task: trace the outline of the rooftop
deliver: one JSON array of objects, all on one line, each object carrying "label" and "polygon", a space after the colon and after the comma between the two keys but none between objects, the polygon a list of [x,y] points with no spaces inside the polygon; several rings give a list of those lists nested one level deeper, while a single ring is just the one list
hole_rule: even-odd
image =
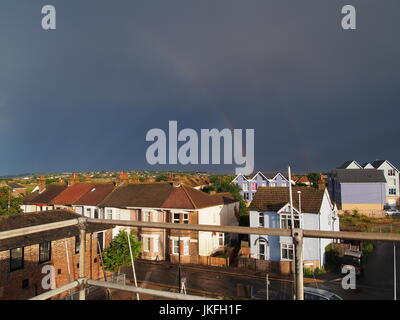
[{"label": "rooftop", "polygon": [[383,170],[371,170],[349,169],[336,169],[331,172],[331,175],[335,175],[338,181],[342,183],[385,183],[386,181]]},{"label": "rooftop", "polygon": [[57,196],[66,189],[67,189],[67,185],[51,184],[46,186],[46,188],[43,192],[39,193],[39,191],[36,191],[25,196],[23,202],[25,204],[48,204]]},{"label": "rooftop", "polygon": [[[70,211],[60,210],[52,210],[50,211],[25,213],[6,216],[0,216],[0,232],[39,225],[75,219],[82,217],[81,215]],[[28,246],[40,243],[46,241],[52,241],[80,235],[78,226],[72,226],[32,234],[6,239],[0,241],[0,251],[8,250],[14,248]],[[106,225],[93,223],[88,223],[86,231],[88,233],[103,231],[112,228]]]},{"label": "rooftop", "polygon": [[[270,211],[277,212],[289,202],[289,187],[260,187],[256,193],[254,198],[249,207],[249,210],[254,211]],[[298,209],[299,207],[297,191],[301,191],[301,211],[307,213],[319,213],[325,191],[307,187],[292,187],[293,207]]]}]

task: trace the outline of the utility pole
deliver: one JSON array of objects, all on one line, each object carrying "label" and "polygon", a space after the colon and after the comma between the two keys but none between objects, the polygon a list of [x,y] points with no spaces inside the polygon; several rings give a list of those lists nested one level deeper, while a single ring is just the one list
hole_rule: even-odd
[{"label": "utility pole", "polygon": [[269,276],[267,272],[266,277],[266,300],[269,300],[269,283],[270,285],[269,280]]},{"label": "utility pole", "polygon": [[179,233],[178,240],[178,244],[179,242],[178,249],[178,279],[179,285],[178,283],[179,289],[179,291],[180,293],[182,289],[181,284],[181,242],[180,235]]},{"label": "utility pole", "polygon": [[396,244],[397,243],[393,242],[394,256],[394,300],[397,300],[397,277],[396,272],[397,274],[396,269],[397,269],[396,266]]},{"label": "utility pole", "polygon": [[[290,208],[291,224],[292,236],[293,234],[294,225],[293,206],[292,192],[291,175],[291,169],[289,165],[288,167],[288,171],[289,189],[289,196]],[[293,276],[293,288],[294,294],[296,291],[296,268],[294,268],[293,270],[292,268]],[[294,249],[295,244],[294,241],[294,237],[293,240],[293,261],[295,261],[296,257],[296,253]],[[295,294],[293,298],[295,299]]]},{"label": "utility pole", "polygon": [[299,213],[301,216],[301,191],[297,191],[299,198]]},{"label": "utility pole", "polygon": [[10,213],[11,199],[11,189],[9,188],[7,188],[8,192],[8,207],[7,211],[8,215]]},{"label": "utility pole", "polygon": [[299,224],[299,228],[295,228],[294,224],[293,201],[292,189],[291,178],[291,169],[288,165],[289,190],[290,209],[291,219],[291,226],[293,246],[293,256],[295,262],[294,283],[296,295],[296,300],[304,300],[303,275],[303,232]]},{"label": "utility pole", "polygon": [[296,300],[304,300],[304,295],[303,268],[303,233],[302,229],[298,228],[300,229],[294,229],[293,232],[293,241],[295,244],[295,254],[296,274]]},{"label": "utility pole", "polygon": [[[134,282],[136,287],[138,286],[137,283],[137,281],[135,269],[133,256],[132,251],[130,237],[130,231],[131,233],[130,229],[128,233],[127,231],[128,243],[130,254],[132,269],[133,274],[134,278]],[[139,298],[139,293],[136,293],[136,296],[137,300],[141,300]]]}]

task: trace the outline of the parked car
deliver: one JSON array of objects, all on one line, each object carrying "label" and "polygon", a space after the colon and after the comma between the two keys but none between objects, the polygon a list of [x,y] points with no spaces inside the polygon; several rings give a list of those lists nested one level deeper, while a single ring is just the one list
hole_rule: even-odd
[{"label": "parked car", "polygon": [[355,269],[356,276],[357,275],[361,275],[363,272],[362,264],[363,262],[363,258],[362,251],[354,250],[348,249],[350,250],[346,250],[344,255],[342,259],[341,267],[343,268],[345,266],[349,269]]},{"label": "parked car", "polygon": [[390,209],[385,210],[386,215],[389,216],[400,215],[400,211],[399,210],[394,208],[390,208]]},{"label": "parked car", "polygon": [[310,287],[304,287],[304,299],[307,300],[343,300],[342,298],[334,293],[330,292],[326,290]]}]

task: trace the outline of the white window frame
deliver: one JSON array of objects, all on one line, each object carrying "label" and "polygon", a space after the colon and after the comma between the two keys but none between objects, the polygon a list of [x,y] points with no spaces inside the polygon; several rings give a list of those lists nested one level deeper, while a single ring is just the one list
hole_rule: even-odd
[{"label": "white window frame", "polygon": [[147,211],[144,211],[143,217],[143,221],[146,222],[150,222],[151,220],[151,212]]},{"label": "white window frame", "polygon": [[[280,213],[280,228],[283,229],[291,229],[291,225],[290,227],[291,221],[291,214],[289,213]],[[293,217],[296,229],[296,221],[299,221],[299,225],[298,228],[303,228],[302,215],[295,213],[294,212]],[[283,221],[286,221],[286,226],[283,226]]]},{"label": "white window frame", "polygon": [[[293,244],[283,243],[281,243],[280,246],[280,252],[281,260],[284,261],[293,261],[294,253],[294,248]],[[283,250],[287,250],[286,251],[290,258],[290,250],[292,253],[292,259],[288,258],[284,258],[283,255]]]},{"label": "white window frame", "polygon": [[143,251],[146,252],[150,252],[151,246],[151,238],[147,236],[143,235],[142,237],[143,245]]},{"label": "white window frame", "polygon": [[[258,226],[261,227],[265,227],[265,215],[262,211],[262,213],[259,213],[258,218]],[[262,219],[262,224],[261,222]]]},{"label": "white window frame", "polygon": [[153,222],[158,222],[158,218],[159,214],[158,212],[153,212]]},{"label": "white window frame", "polygon": [[183,239],[183,248],[184,246],[183,254],[184,256],[188,256],[189,254],[189,239],[185,239],[184,241]]},{"label": "white window frame", "polygon": [[[267,260],[268,251],[268,243],[266,239],[260,238],[258,242],[257,249],[258,258],[259,260]],[[263,244],[264,244],[264,252],[261,254],[260,245]],[[265,257],[262,259],[261,257],[262,254]]]},{"label": "white window frame", "polygon": [[109,219],[112,220],[113,218],[113,210],[111,209],[106,209],[106,216],[107,218],[105,219]]},{"label": "white window frame", "polygon": [[156,236],[153,240],[153,252],[158,253],[159,251],[159,238],[157,237]]},{"label": "white window frame", "polygon": [[[180,213],[173,213],[172,220],[173,223],[180,223]],[[177,214],[178,218],[175,217]]]},{"label": "white window frame", "polygon": [[[217,234],[218,236],[218,246],[221,247],[225,246],[225,234],[223,233],[219,233]],[[222,246],[221,243],[221,239],[222,241]]]},{"label": "white window frame", "polygon": [[185,224],[189,224],[189,213],[185,213],[181,214],[183,215],[183,223]]},{"label": "white window frame", "polygon": [[[179,255],[179,253],[180,245],[179,240],[174,240],[173,238],[172,243],[172,254],[175,255]],[[177,248],[176,247],[176,243],[178,244]],[[175,250],[177,249],[177,251]]]},{"label": "white window frame", "polygon": [[85,213],[87,214],[83,214],[87,217],[90,217],[91,219],[92,215],[92,210],[89,206],[87,209],[86,207]]}]

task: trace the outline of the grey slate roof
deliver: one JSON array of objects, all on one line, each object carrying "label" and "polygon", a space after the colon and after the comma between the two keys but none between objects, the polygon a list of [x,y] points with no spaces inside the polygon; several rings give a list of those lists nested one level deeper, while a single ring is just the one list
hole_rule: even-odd
[{"label": "grey slate roof", "polygon": [[382,170],[373,170],[347,169],[336,169],[331,172],[331,175],[335,175],[338,181],[342,183],[386,183],[386,179]]},{"label": "grey slate roof", "polygon": [[286,173],[284,173],[277,171],[273,171],[275,172],[261,172],[266,178],[271,179],[272,179],[279,173],[287,179],[288,179],[288,177]]},{"label": "grey slate roof", "polygon": [[10,188],[15,189],[25,189],[27,188],[17,183],[13,182],[9,182],[8,185]]},{"label": "grey slate roof", "polygon": [[371,165],[375,168],[377,168],[381,166],[386,160],[376,160],[372,162],[371,161]]},{"label": "grey slate roof", "polygon": [[338,167],[336,168],[339,169],[346,169],[348,166],[349,165],[353,162],[354,162],[358,164],[360,164],[355,160],[350,160],[346,161],[341,165]]}]

